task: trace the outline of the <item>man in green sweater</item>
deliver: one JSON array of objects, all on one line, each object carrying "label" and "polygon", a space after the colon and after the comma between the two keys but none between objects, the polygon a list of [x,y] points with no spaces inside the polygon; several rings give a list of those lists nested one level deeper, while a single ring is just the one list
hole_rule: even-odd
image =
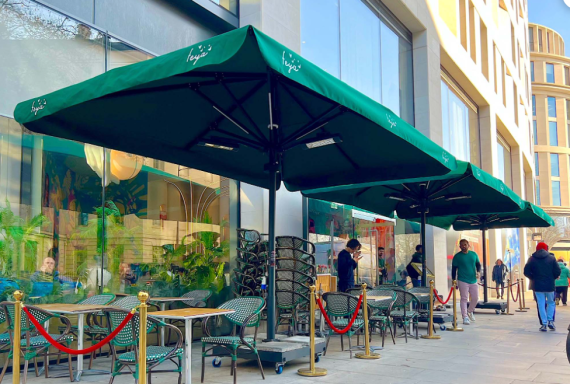
[{"label": "man in green sweater", "polygon": [[[470,244],[465,238],[460,241],[460,249],[462,250],[455,255],[452,262],[452,279],[457,280],[461,298],[460,305],[463,321],[463,323],[467,325],[475,321],[474,311],[478,302],[478,287],[477,282],[481,267],[478,255],[474,252],[469,250]],[[469,300],[469,308],[467,303]]]},{"label": "man in green sweater", "polygon": [[561,271],[561,275],[555,280],[556,292],[556,305],[559,305],[561,300],[564,307],[567,303],[568,290],[570,275],[570,271],[564,264],[563,259],[558,259],[558,263],[560,267]]}]

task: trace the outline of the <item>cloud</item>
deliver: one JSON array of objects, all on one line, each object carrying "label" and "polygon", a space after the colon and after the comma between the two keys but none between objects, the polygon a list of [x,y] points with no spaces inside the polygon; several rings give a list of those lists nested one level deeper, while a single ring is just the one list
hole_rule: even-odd
[{"label": "cloud", "polygon": [[570,0],[564,0],[564,2],[569,8],[570,6]]}]

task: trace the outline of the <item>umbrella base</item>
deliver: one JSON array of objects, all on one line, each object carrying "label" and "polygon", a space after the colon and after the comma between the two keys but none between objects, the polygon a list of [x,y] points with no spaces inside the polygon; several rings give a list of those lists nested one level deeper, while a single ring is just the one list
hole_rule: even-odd
[{"label": "umbrella base", "polygon": [[507,306],[506,302],[489,302],[479,301],[476,307],[476,309],[494,310],[497,314],[506,312]]}]

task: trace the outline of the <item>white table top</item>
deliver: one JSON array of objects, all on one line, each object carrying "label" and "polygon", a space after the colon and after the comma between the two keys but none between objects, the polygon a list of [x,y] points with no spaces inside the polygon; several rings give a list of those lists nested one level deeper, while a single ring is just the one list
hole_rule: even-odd
[{"label": "white table top", "polygon": [[190,319],[199,318],[229,314],[235,312],[234,310],[230,310],[213,308],[183,308],[181,309],[167,310],[163,311],[151,312],[150,311],[149,316],[166,319]]}]

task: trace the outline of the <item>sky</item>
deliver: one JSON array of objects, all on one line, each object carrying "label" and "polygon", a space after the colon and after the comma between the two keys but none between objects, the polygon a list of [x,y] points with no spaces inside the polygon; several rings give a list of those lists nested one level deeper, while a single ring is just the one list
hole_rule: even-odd
[{"label": "sky", "polygon": [[570,0],[528,0],[529,14],[529,22],[543,25],[556,31],[563,37],[565,44],[565,55],[570,57]]}]

